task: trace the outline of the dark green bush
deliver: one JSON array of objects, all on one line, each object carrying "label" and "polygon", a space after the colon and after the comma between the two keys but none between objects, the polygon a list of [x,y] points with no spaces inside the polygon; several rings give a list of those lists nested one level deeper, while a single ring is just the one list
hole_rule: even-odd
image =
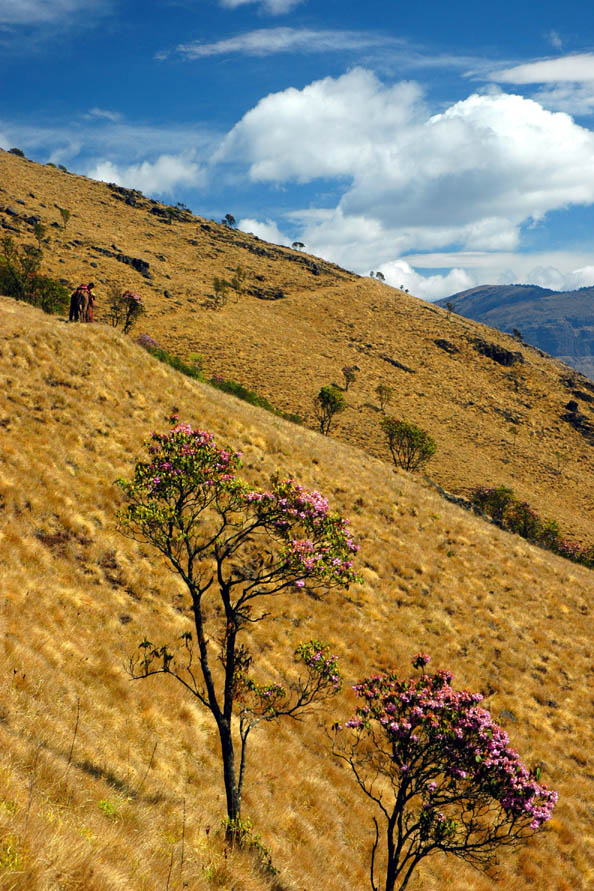
[{"label": "dark green bush", "polygon": [[332,385],[327,385],[322,387],[317,395],[314,399],[314,411],[319,424],[320,432],[325,435],[328,435],[334,415],[343,411],[346,407],[346,402],[344,396],[338,388]]},{"label": "dark green bush", "polygon": [[386,416],[381,420],[380,425],[385,435],[388,447],[395,465],[409,471],[416,471],[425,465],[435,453],[437,446],[430,434],[415,425],[394,418],[390,416]]},{"label": "dark green bush", "polygon": [[479,487],[471,493],[471,502],[478,509],[490,516],[495,523],[503,529],[509,531],[575,562],[594,568],[594,547],[574,542],[562,537],[557,522],[542,519],[528,503],[520,501],[511,489],[504,486],[497,487]]},{"label": "dark green bush", "polygon": [[121,327],[124,334],[129,333],[139,319],[146,311],[142,297],[134,292],[128,291],[121,293],[116,289],[110,294],[108,309],[108,318],[113,327]]},{"label": "dark green bush", "polygon": [[8,235],[0,241],[0,293],[38,307],[48,313],[63,313],[68,309],[69,293],[67,288],[57,281],[39,273],[43,254],[41,249],[30,245],[19,246]]},{"label": "dark green bush", "polygon": [[191,364],[165,350],[149,335],[143,334],[136,338],[136,342],[156,358],[183,374],[194,379],[208,384],[222,391],[235,396],[240,399],[293,423],[303,425],[303,420],[299,415],[283,411],[274,407],[266,398],[262,397],[235,381],[225,379],[219,375],[213,375],[209,380],[197,364]]}]

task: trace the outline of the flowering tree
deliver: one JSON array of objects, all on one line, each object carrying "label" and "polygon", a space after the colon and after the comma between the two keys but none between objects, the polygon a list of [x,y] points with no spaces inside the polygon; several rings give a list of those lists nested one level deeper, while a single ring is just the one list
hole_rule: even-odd
[{"label": "flowering tree", "polygon": [[[363,703],[344,727],[351,731],[347,741],[339,734],[344,728],[336,724],[335,753],[349,764],[361,789],[378,807],[385,822],[386,891],[405,889],[415,868],[423,858],[437,851],[460,857],[478,869],[487,869],[499,847],[521,844],[533,831],[538,831],[551,816],[558,794],[539,784],[540,769],[530,771],[509,746],[508,734],[493,722],[489,712],[478,705],[483,695],[451,689],[452,674],[443,670],[431,675],[423,673],[401,681],[396,674],[369,677],[352,688]],[[371,858],[371,886],[376,891],[375,858],[379,843],[379,825],[375,817],[375,838]],[[415,668],[423,669],[430,659],[421,653],[412,660]]]},{"label": "flowering tree", "polygon": [[232,832],[240,817],[248,737],[256,725],[286,716],[296,718],[315,703],[340,691],[341,680],[335,659],[324,642],[313,640],[299,646],[295,652],[303,674],[291,683],[263,683],[252,675],[253,657],[242,638],[252,624],[269,618],[261,603],[285,593],[295,596],[306,589],[322,591],[339,586],[346,587],[357,578],[351,566],[358,547],[352,540],[346,521],[329,509],[327,501],[319,493],[307,491],[293,480],[275,483],[269,491],[256,491],[236,477],[241,455],[217,446],[211,434],[178,422],[167,434],[153,433],[147,461],[137,461],[133,480],[117,480],[128,500],[118,517],[124,533],[155,547],[184,582],[190,596],[194,631],[183,634],[177,651],[145,640],[140,643],[140,655],[129,661],[132,678],[145,678],[159,673],[170,674],[213,715],[221,745],[228,823]]},{"label": "flowering tree", "polygon": [[116,290],[111,296],[109,300],[109,304],[108,317],[113,327],[117,327],[122,326],[122,333],[127,334],[146,311],[142,297],[134,292],[130,291],[126,291],[120,295]]}]

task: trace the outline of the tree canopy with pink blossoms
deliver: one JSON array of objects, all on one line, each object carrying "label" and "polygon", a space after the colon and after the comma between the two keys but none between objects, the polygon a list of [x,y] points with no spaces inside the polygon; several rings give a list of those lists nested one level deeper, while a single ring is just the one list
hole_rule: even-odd
[{"label": "tree canopy with pink blossoms", "polygon": [[139,646],[140,654],[130,660],[130,674],[136,679],[163,673],[171,675],[212,713],[220,737],[229,826],[233,829],[240,817],[248,735],[258,724],[286,716],[294,718],[342,688],[337,662],[324,642],[315,640],[299,645],[295,653],[303,674],[290,683],[263,682],[252,675],[253,657],[242,638],[252,624],[266,619],[270,614],[259,604],[284,593],[296,596],[307,590],[325,591],[337,587],[346,587],[357,578],[352,562],[357,549],[346,522],[318,492],[309,492],[293,480],[275,482],[267,492],[254,489],[236,476],[241,466],[240,454],[216,445],[212,434],[178,422],[166,433],[154,433],[148,446],[148,460],[136,462],[133,479],[117,481],[128,502],[118,515],[121,532],[155,547],[184,582],[191,601],[194,631],[183,634],[174,650],[167,644],[157,646],[145,639]]},{"label": "tree canopy with pink blossoms", "polygon": [[[547,822],[557,801],[557,793],[540,784],[540,769],[529,770],[509,744],[508,734],[493,722],[489,711],[479,705],[483,695],[451,688],[452,674],[442,669],[433,674],[424,673],[401,680],[396,673],[369,677],[352,688],[362,701],[354,717],[343,726],[336,725],[335,754],[349,764],[362,791],[377,805],[385,823],[386,891],[405,889],[415,868],[424,857],[439,851],[464,859],[478,869],[488,869],[500,847],[520,844]],[[376,817],[370,871],[371,886],[376,891],[375,862],[379,844],[379,827]],[[418,654],[413,661],[414,667],[423,670],[430,660],[426,654]]]}]

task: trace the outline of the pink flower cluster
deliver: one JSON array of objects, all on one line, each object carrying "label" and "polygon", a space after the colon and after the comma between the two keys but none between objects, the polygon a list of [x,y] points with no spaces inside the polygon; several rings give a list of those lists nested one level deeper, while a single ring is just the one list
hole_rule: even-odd
[{"label": "pink flower cluster", "polygon": [[[483,698],[480,693],[453,690],[450,684],[451,672],[439,671],[432,675],[425,674],[400,681],[395,674],[371,677],[354,686],[354,692],[365,701],[345,726],[364,732],[379,726],[389,739],[395,768],[408,774],[410,764],[414,764],[419,780],[418,791],[432,807],[471,797],[486,797],[496,800],[504,811],[514,818],[524,818],[531,829],[537,830],[550,818],[558,797],[557,793],[538,783],[537,776],[522,763],[517,752],[510,747],[508,734],[494,723],[489,712],[477,705]],[[412,660],[415,667],[422,668],[430,658],[420,653]]]},{"label": "pink flower cluster", "polygon": [[259,492],[251,491],[244,495],[245,503],[252,505],[270,532],[283,542],[287,569],[297,576],[295,583],[298,588],[305,588],[306,580],[313,577],[346,585],[358,578],[353,571],[353,556],[360,548],[352,539],[347,521],[330,511],[327,500],[317,491],[309,492],[295,481],[290,479],[275,485],[272,491]]},{"label": "pink flower cluster", "polygon": [[137,465],[137,473],[141,475],[149,494],[167,494],[172,484],[179,485],[186,481],[209,488],[218,484],[230,483],[235,477],[235,471],[239,466],[239,453],[233,453],[228,450],[218,448],[211,433],[193,427],[189,424],[178,423],[167,434],[153,432],[149,449],[152,459],[151,463]]},{"label": "pink flower cluster", "polygon": [[141,512],[144,522],[151,516],[161,523],[165,516],[176,517],[181,504],[190,517],[209,507],[216,511],[223,503],[246,528],[267,532],[269,546],[274,542],[278,561],[269,581],[283,578],[283,587],[290,583],[303,589],[308,581],[326,586],[347,585],[359,578],[353,570],[353,555],[360,549],[354,542],[347,522],[337,513],[330,511],[327,500],[317,491],[308,491],[292,479],[276,483],[270,491],[252,490],[236,476],[240,463],[241,453],[218,447],[212,434],[180,422],[174,414],[171,418],[172,428],[166,433],[153,432],[149,448],[150,462],[137,462],[133,484],[122,482],[126,490],[144,505]]},{"label": "pink flower cluster", "polygon": [[330,688],[334,694],[342,688],[342,679],[336,656],[331,653],[327,644],[318,640],[312,640],[297,647],[295,654],[301,658],[312,674],[316,675],[324,685]]},{"label": "pink flower cluster", "polygon": [[130,291],[127,291],[122,294],[122,300],[125,300],[134,305],[143,306],[143,300],[141,296],[134,292]]}]

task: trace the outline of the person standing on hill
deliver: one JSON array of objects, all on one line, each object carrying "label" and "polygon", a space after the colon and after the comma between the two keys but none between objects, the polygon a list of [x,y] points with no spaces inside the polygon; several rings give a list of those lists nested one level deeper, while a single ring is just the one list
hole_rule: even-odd
[{"label": "person standing on hill", "polygon": [[84,316],[86,312],[87,300],[86,291],[88,286],[81,284],[73,292],[70,299],[69,322],[81,321],[85,320]]},{"label": "person standing on hill", "polygon": [[94,321],[93,314],[93,309],[95,301],[95,295],[91,292],[94,287],[94,283],[90,282],[87,286],[88,304],[86,316],[85,321],[92,323]]}]

